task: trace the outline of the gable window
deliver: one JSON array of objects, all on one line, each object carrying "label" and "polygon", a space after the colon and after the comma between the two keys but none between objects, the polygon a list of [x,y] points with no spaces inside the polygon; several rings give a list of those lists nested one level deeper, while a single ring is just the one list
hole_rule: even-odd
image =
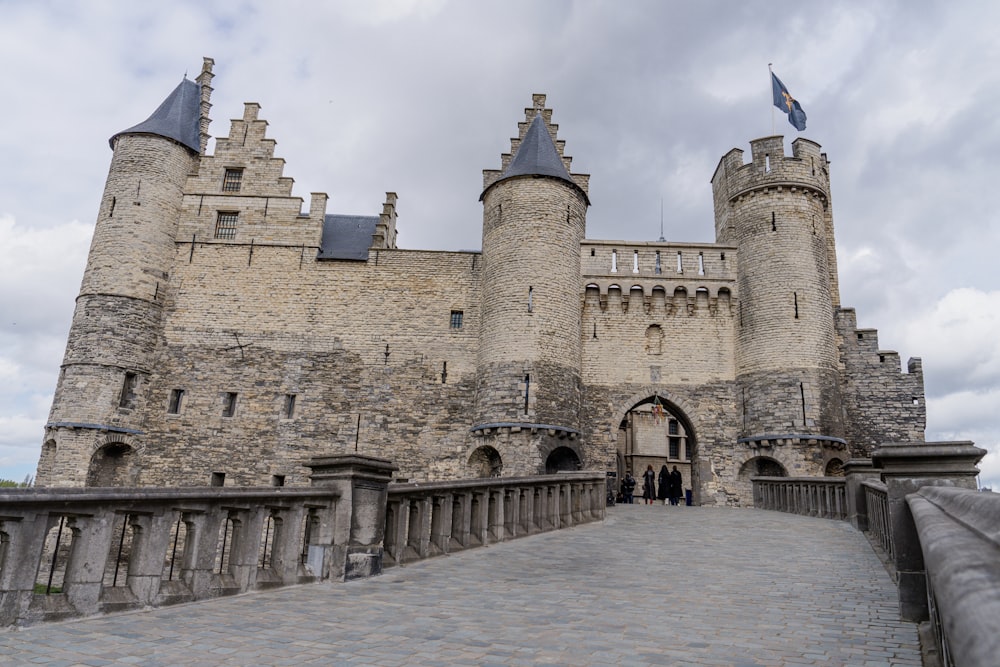
[{"label": "gable window", "polygon": [[236,235],[238,219],[238,212],[223,212],[219,211],[217,217],[217,222],[215,232],[215,238],[220,239],[234,239]]},{"label": "gable window", "polygon": [[222,188],[223,192],[238,192],[241,188],[243,169],[226,169],[225,171]]},{"label": "gable window", "polygon": [[224,396],[222,417],[234,417],[238,394],[235,392],[227,392]]},{"label": "gable window", "polygon": [[135,390],[137,382],[137,375],[133,372],[126,372],[123,382],[119,403],[119,408],[129,408],[133,407],[135,396]]},{"label": "gable window", "polygon": [[455,329],[461,329],[463,325],[463,318],[464,314],[463,311],[459,311],[453,310],[450,314],[450,328]]},{"label": "gable window", "polygon": [[173,389],[171,392],[168,407],[168,414],[179,414],[181,409],[183,398],[186,391],[182,389]]}]

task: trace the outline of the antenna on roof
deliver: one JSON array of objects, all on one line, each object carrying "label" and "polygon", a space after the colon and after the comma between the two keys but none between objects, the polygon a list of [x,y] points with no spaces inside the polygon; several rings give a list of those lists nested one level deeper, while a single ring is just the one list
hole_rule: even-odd
[{"label": "antenna on roof", "polygon": [[657,242],[665,242],[665,238],[663,232],[663,199],[661,196],[660,226],[660,236]]}]

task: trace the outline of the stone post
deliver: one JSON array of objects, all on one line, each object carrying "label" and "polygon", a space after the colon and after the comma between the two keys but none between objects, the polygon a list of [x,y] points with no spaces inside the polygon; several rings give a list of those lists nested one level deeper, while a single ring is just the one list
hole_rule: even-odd
[{"label": "stone post", "polygon": [[325,577],[347,580],[379,575],[382,570],[383,546],[388,484],[392,473],[398,469],[390,460],[353,454],[315,457],[307,464],[312,470],[311,479],[312,485],[336,489],[339,493],[335,514],[331,518],[331,525],[321,527],[325,538],[320,546],[325,550],[323,570]]},{"label": "stone post", "polygon": [[967,441],[958,442],[884,443],[872,453],[873,467],[881,471],[881,479],[887,486],[890,521],[894,544],[894,565],[896,569],[901,619],[918,623],[929,619],[923,557],[918,535],[906,496],[925,486],[943,486],[975,489],[978,472],[976,465],[986,452]]},{"label": "stone post", "polygon": [[845,491],[847,518],[854,527],[860,531],[865,532],[869,529],[867,506],[865,498],[865,490],[862,482],[867,479],[879,479],[880,471],[874,469],[871,459],[849,459],[843,466],[845,478]]}]

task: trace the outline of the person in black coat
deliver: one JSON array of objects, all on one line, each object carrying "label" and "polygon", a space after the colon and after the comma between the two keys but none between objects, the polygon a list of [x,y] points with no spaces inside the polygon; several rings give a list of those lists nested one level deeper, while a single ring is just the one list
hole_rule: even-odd
[{"label": "person in black coat", "polygon": [[663,465],[658,476],[658,492],[657,496],[665,506],[670,495],[671,475],[666,465]]},{"label": "person in black coat", "polygon": [[675,506],[679,504],[679,500],[682,495],[683,480],[682,475],[678,470],[676,466],[673,466],[673,470],[669,474],[669,491],[670,503]]},{"label": "person in black coat", "polygon": [[634,491],[637,483],[635,479],[632,475],[631,471],[627,471],[621,483],[621,488],[623,499],[623,504],[634,504]]},{"label": "person in black coat", "polygon": [[643,495],[646,504],[652,504],[655,502],[656,494],[655,486],[656,476],[652,465],[650,463],[643,475]]}]

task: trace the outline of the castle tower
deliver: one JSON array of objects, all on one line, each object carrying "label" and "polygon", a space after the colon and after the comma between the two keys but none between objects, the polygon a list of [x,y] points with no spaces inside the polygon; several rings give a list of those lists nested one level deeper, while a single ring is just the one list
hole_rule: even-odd
[{"label": "castle tower", "polygon": [[[735,149],[723,157],[712,179],[717,242],[738,246],[739,267],[737,284],[740,304],[737,325],[736,368],[738,389],[737,404],[741,406],[741,440],[751,446],[772,447],[775,443],[842,447],[844,432],[834,312],[839,305],[832,217],[830,210],[829,164],[818,144],[801,138],[792,142],[792,157],[785,156],[782,136],[762,138],[751,142],[752,161],[744,165],[741,150]],[[810,466],[820,461],[813,451],[790,457],[803,474],[817,474]]]},{"label": "castle tower", "polygon": [[569,174],[570,158],[563,156],[564,142],[556,140],[557,126],[551,124],[551,110],[545,108],[545,95],[535,95],[509,154],[502,157],[502,170],[484,170],[482,266],[482,305],[479,337],[474,435],[482,437],[481,446],[495,450],[503,461],[503,474],[532,474],[549,469],[569,467],[581,459],[578,449],[581,397],[581,373],[580,244],[585,235],[588,176]]},{"label": "castle tower", "polygon": [[199,155],[205,151],[213,61],[207,58],[196,83],[185,78],[147,120],[110,138],[113,155],[50,415],[38,469],[37,484],[49,486],[114,485],[134,483],[143,435],[143,396],[159,334],[164,297],[175,252],[175,239],[185,180],[197,168]]}]

